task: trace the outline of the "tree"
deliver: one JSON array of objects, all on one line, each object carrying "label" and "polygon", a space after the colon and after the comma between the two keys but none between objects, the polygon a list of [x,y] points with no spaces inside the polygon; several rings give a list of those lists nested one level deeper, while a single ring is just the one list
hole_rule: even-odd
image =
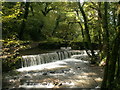
[{"label": "tree", "polygon": [[[108,9],[107,11],[108,4],[106,1],[104,4],[105,8],[104,6],[105,14],[104,18],[105,20],[104,26],[105,24],[104,28],[106,31],[106,35],[105,39],[107,48],[106,51],[106,58],[107,56],[106,60],[106,64],[104,72],[104,76],[102,84],[101,89],[106,88],[110,89],[111,90],[115,90],[113,89],[119,88],[120,88],[120,87],[119,87],[120,83],[118,83],[119,77],[118,79],[119,75],[118,73],[119,73],[118,69],[119,71],[119,56],[120,52],[119,54],[120,47],[120,43],[119,45],[120,39],[120,30],[119,32],[120,28],[119,29],[120,21],[120,13],[118,12],[118,21],[117,19],[118,23],[118,26],[117,31],[118,29],[116,37],[115,36],[113,40],[112,38],[112,43],[111,48],[110,50],[110,46],[109,43],[110,45],[109,38],[108,27],[108,23],[106,19],[107,19],[107,13]],[[118,6],[118,10],[119,12],[119,4]],[[115,28],[114,28],[115,30],[117,29]]]},{"label": "tree", "polygon": [[21,2],[10,2],[12,3],[7,2],[3,2],[2,5],[2,33],[3,31],[2,36],[3,39],[8,38],[9,38],[14,34],[19,34],[17,33],[18,31],[18,26],[20,22],[21,24],[21,17],[20,17],[23,12],[22,8],[21,7]]},{"label": "tree", "polygon": [[79,1],[78,3],[80,11],[82,14],[84,20],[85,32],[86,41],[88,42],[88,45],[91,51],[91,55],[92,53],[91,58],[91,63],[95,63],[95,56],[94,51],[92,45],[90,36],[89,32],[88,21],[85,13],[82,6],[81,5]]},{"label": "tree", "polygon": [[31,3],[27,2],[25,4],[25,10],[23,20],[20,27],[19,38],[21,41],[23,38],[23,34],[25,29],[27,17],[28,17],[29,10],[30,4]]},{"label": "tree", "polygon": [[107,84],[108,72],[109,58],[109,41],[108,37],[109,39],[108,28],[107,16],[108,14],[107,15],[108,11],[107,13],[108,5],[108,3],[106,1],[104,4],[104,11],[105,9],[104,18],[104,31],[106,32],[105,36],[105,40],[103,40],[107,42],[105,42],[106,48],[106,54],[107,56],[105,69],[104,76],[101,88],[106,88]]}]

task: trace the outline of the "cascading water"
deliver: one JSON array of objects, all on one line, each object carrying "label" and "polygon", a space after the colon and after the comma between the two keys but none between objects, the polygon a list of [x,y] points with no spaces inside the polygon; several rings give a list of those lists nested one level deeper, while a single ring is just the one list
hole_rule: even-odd
[{"label": "cascading water", "polygon": [[[100,81],[98,81],[102,78],[97,79],[95,75],[98,75],[98,71],[97,73],[95,72],[97,71],[91,69],[93,69],[89,63],[89,59],[87,59],[88,55],[86,54],[85,50],[66,50],[62,51],[57,51],[52,53],[48,53],[35,55],[31,55],[23,56],[22,65],[23,68],[21,68],[17,69],[18,72],[22,72],[17,76],[15,73],[15,76],[12,75],[9,80],[11,86],[12,85],[16,85],[17,83],[17,86],[13,86],[11,87],[15,89],[13,90],[18,90],[15,88],[20,88],[20,90],[24,89],[25,87],[25,90],[27,89],[46,88],[54,88],[60,86],[63,88],[69,87],[72,88],[76,85],[76,86],[80,84],[80,88],[83,83],[80,83],[81,81],[86,82],[88,79],[93,81],[90,81],[90,83],[93,82],[93,83],[89,85],[92,85],[92,87],[96,85],[98,86],[99,85],[95,83],[100,83]],[[78,77],[77,81],[78,80],[81,80],[76,83],[76,77]],[[8,80],[8,75],[6,78],[7,82]],[[97,70],[99,69],[95,67]],[[91,72],[93,75],[91,76]],[[87,83],[86,83],[87,85],[89,84]],[[57,85],[55,84],[58,83]],[[96,71],[94,72],[92,71]],[[93,77],[91,78],[89,77]],[[94,77],[94,81],[93,79]],[[14,84],[11,84],[12,83]]]},{"label": "cascading water", "polygon": [[61,51],[50,53],[43,54],[33,55],[22,56],[23,59],[21,63],[22,63],[22,67],[27,67],[37,65],[43,64],[56,61],[61,60],[68,58],[70,58],[72,55],[83,54],[86,52],[84,51],[80,51],[76,50],[78,51],[73,50],[69,50],[67,51],[66,49],[65,51]]}]

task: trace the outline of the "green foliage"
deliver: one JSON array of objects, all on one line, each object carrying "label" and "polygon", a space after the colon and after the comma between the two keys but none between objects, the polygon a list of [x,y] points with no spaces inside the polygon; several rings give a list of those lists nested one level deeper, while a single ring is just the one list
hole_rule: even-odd
[{"label": "green foliage", "polygon": [[30,42],[25,41],[21,41],[16,39],[15,35],[13,35],[12,39],[8,39],[2,40],[3,45],[2,46],[2,51],[3,49],[2,55],[1,59],[2,57],[2,64],[3,70],[2,68],[3,72],[5,72],[11,70],[12,70],[21,66],[20,61],[21,61],[21,57],[19,53],[20,50],[24,49],[29,48],[28,43]]},{"label": "green foliage", "polygon": [[48,38],[47,41],[50,42],[62,42],[63,40],[64,39],[60,39],[55,37],[50,37],[52,38]]},{"label": "green foliage", "polygon": [[23,13],[22,12],[20,8],[21,4],[20,2],[13,2],[11,3],[5,2],[1,4],[3,5],[2,9],[2,14],[3,22],[7,22],[13,19],[19,17],[17,16],[21,16],[19,15]]},{"label": "green foliage", "polygon": [[[80,31],[79,26],[78,24],[72,24],[69,26],[68,27],[68,23],[72,21],[72,22],[79,21],[79,19],[76,19],[76,13],[74,12],[73,11],[76,6],[76,3],[66,3],[68,2],[61,3],[63,2],[56,3],[50,2],[52,3],[37,3],[33,2],[35,3],[30,3],[29,12],[28,18],[27,18],[26,22],[26,26],[23,37],[25,41],[26,40],[29,40],[38,41],[42,40],[47,39],[52,36],[57,38],[64,39],[66,38],[66,40],[72,40],[78,37]],[[3,23],[3,38],[8,38],[11,34],[15,33],[18,35],[20,31],[20,25],[23,19],[23,15],[25,11],[24,5],[25,5],[24,3],[16,2],[14,3],[3,3],[2,7],[3,7],[2,13]],[[43,14],[46,13],[46,15]],[[48,12],[46,11],[49,10]]]},{"label": "green foliage", "polygon": [[19,24],[21,23],[22,19],[20,16],[21,16],[24,10],[22,7],[22,3],[20,2],[10,2],[12,3],[7,2],[3,2],[2,5],[2,31],[3,33],[2,37],[3,39],[8,38],[10,38],[8,37],[15,33],[18,34],[19,30],[18,27],[19,29]]},{"label": "green foliage", "polygon": [[[3,2],[2,5],[2,12],[0,12],[2,14],[2,18],[3,46],[3,57],[2,55],[3,61],[3,71],[7,71],[16,68],[16,66],[19,66],[21,57],[20,58],[19,51],[22,49],[26,49],[27,47],[26,46],[28,42],[24,41],[20,41],[18,35],[19,35],[21,26],[23,21],[25,20],[25,25],[26,25],[23,32],[23,40],[36,41],[42,41],[44,42],[39,44],[40,48],[49,49],[58,49],[62,46],[70,46],[74,49],[85,49],[84,46],[83,42],[88,42],[95,43],[93,46],[95,50],[96,46],[98,50],[98,48],[97,44],[99,44],[100,53],[99,55],[100,59],[106,63],[107,61],[107,57],[111,57],[114,53],[113,54],[113,50],[118,51],[116,50],[114,45],[118,46],[114,43],[114,40],[119,33],[119,27],[116,23],[120,24],[117,15],[119,14],[120,8],[119,6],[117,10],[117,3],[108,3],[107,15],[107,19],[105,16],[104,6],[104,2],[98,3],[100,2],[85,2],[81,8],[85,11],[84,15],[85,14],[87,18],[87,23],[90,39],[88,40],[85,33],[86,33],[85,20],[83,16],[80,12],[80,9],[77,2],[37,2],[29,3],[30,7],[28,8],[29,10],[27,19],[24,18],[25,8],[25,3],[21,2],[10,2],[12,3],[7,2]],[[105,21],[109,21],[107,22],[108,30],[108,36],[106,36],[106,25]],[[111,61],[108,64],[112,62],[115,57],[112,57]],[[86,48],[90,49],[90,45],[87,45]],[[106,55],[108,51],[111,56]],[[115,65],[115,70],[117,69]],[[118,64],[118,61],[115,63]],[[83,33],[82,35],[82,31],[83,29]],[[115,75],[112,77],[116,77]],[[119,88],[119,83],[118,86]]]}]

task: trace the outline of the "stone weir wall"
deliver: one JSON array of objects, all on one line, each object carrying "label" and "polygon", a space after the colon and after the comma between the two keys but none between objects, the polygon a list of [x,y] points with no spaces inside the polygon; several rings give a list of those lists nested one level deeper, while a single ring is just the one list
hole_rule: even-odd
[{"label": "stone weir wall", "polygon": [[21,67],[27,67],[37,65],[43,64],[56,61],[65,59],[69,58],[73,55],[83,54],[87,53],[83,50],[82,51],[80,50],[81,51],[77,50],[66,50],[62,51],[58,51],[50,53],[40,54],[36,55],[32,55],[22,56]]}]

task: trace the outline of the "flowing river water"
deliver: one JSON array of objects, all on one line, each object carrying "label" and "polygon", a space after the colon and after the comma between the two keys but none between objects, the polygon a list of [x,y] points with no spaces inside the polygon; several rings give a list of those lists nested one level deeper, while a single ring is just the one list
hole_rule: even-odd
[{"label": "flowing river water", "polygon": [[[20,68],[15,71],[20,72],[20,73],[16,75],[6,75],[4,81],[5,79],[4,83],[8,83],[8,85],[3,85],[4,89],[9,90],[7,89],[16,90],[33,90],[45,88],[91,88],[95,89],[100,87],[103,75],[103,71],[102,68],[95,65],[94,66],[89,63],[89,58],[84,50],[63,50],[65,51],[60,51],[49,53],[34,55],[32,55],[22,56],[23,60],[21,62],[21,68]],[[97,50],[96,53],[98,52]]]}]

